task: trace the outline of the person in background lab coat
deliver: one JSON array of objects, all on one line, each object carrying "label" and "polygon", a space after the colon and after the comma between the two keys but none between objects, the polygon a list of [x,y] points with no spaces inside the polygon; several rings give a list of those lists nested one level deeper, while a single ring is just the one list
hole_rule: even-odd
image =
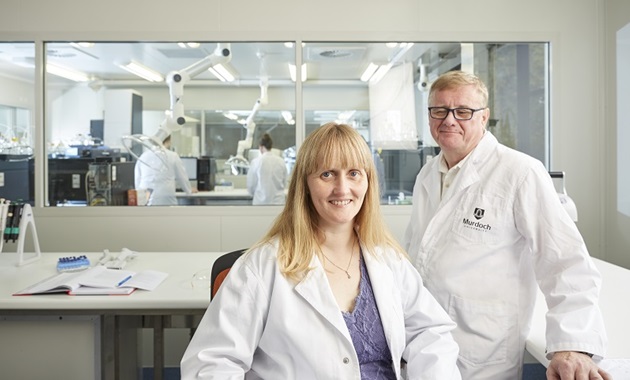
[{"label": "person in background lab coat", "polygon": [[264,133],[260,140],[259,148],[262,155],[252,160],[247,176],[247,187],[248,191],[253,197],[252,205],[263,205],[267,204],[274,205],[284,204],[285,200],[284,190],[287,182],[287,169],[284,160],[280,157],[272,153],[273,142],[269,133]]},{"label": "person in background lab coat", "polygon": [[177,185],[188,194],[198,191],[190,185],[186,171],[178,154],[170,150],[171,142],[170,135],[164,139],[163,143],[165,150],[165,159],[166,163],[152,151],[145,151],[140,157],[135,166],[134,171],[135,189],[142,190],[146,189],[150,191],[150,195],[147,205],[151,206],[160,205],[177,205],[176,191]]},{"label": "person in background lab coat", "polygon": [[598,301],[601,278],[592,261],[579,231],[561,204],[548,172],[538,160],[500,144],[485,127],[490,116],[487,87],[476,76],[459,71],[444,73],[432,84],[429,96],[429,121],[432,135],[442,152],[422,168],[415,181],[411,219],[405,237],[405,246],[427,287],[458,325],[453,334],[460,347],[459,365],[463,379],[520,379],[525,345],[529,330],[538,286],[545,296],[549,311],[547,315],[547,356],[551,361],[547,371],[547,379],[609,379],[608,374],[599,368],[590,356],[598,360],[604,356],[607,340]]},{"label": "person in background lab coat", "polygon": [[328,123],[311,133],[304,142],[298,153],[285,207],[263,239],[237,260],[204,315],[181,361],[182,379],[226,378],[267,379],[402,379],[401,362],[406,361],[406,371],[410,379],[461,379],[456,363],[458,348],[449,332],[456,326],[423,285],[421,278],[387,228],[381,217],[376,173],[370,150],[358,132],[346,124]]}]

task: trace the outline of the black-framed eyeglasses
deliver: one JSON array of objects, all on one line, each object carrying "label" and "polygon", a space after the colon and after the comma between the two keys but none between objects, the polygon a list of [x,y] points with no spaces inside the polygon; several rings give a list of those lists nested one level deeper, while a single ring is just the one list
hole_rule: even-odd
[{"label": "black-framed eyeglasses", "polygon": [[447,118],[449,113],[452,112],[455,119],[458,120],[469,120],[473,118],[474,113],[483,110],[487,108],[487,107],[480,108],[476,109],[461,107],[457,108],[435,107],[428,107],[430,118],[442,120]]}]

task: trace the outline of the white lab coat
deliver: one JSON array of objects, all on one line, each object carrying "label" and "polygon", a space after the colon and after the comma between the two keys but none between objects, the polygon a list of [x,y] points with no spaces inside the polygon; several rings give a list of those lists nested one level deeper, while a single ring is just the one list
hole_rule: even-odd
[{"label": "white lab coat", "polygon": [[134,169],[136,189],[150,189],[150,196],[147,205],[177,205],[176,190],[176,184],[185,192],[191,194],[192,190],[187,173],[178,154],[169,150],[165,150],[165,162],[152,151],[145,151],[137,162]]},{"label": "white lab coat", "polygon": [[538,284],[545,295],[550,311],[547,315],[547,351],[574,350],[592,353],[599,357],[605,355],[606,335],[598,303],[601,278],[592,261],[579,231],[562,206],[549,175],[543,165],[533,158],[501,145],[490,132],[486,132],[476,149],[469,155],[444,198],[440,202],[440,175],[438,168],[442,153],[426,164],[418,174],[414,189],[411,220],[405,235],[405,245],[426,286],[458,325],[453,334],[460,347],[459,364],[463,379],[520,379],[525,341],[528,335]]},{"label": "white lab coat", "polygon": [[[322,264],[315,255],[311,263],[312,270],[303,280],[296,284],[286,279],[279,271],[276,258],[276,248],[269,245],[241,257],[233,267],[202,319],[181,361],[182,379],[323,379],[360,380],[359,362],[349,332],[330,288]],[[394,363],[400,363],[402,357],[408,361],[407,370],[410,379],[461,379],[456,364],[458,349],[450,333],[455,325],[422,284],[418,273],[407,259],[393,257],[393,252],[387,251],[378,259],[365,252],[364,257],[386,337]],[[401,378],[400,365],[394,365],[397,376]]]},{"label": "white lab coat", "polygon": [[285,195],[284,191],[287,181],[288,174],[284,160],[271,152],[266,152],[251,161],[247,177],[247,187],[248,191],[253,197],[252,205],[258,205],[273,204],[277,205],[285,203]]}]

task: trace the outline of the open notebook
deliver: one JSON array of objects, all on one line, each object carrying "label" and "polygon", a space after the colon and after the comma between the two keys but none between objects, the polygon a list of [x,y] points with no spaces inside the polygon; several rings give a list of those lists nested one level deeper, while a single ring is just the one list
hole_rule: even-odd
[{"label": "open notebook", "polygon": [[156,288],[168,275],[167,273],[150,270],[145,270],[137,273],[129,270],[121,270],[111,269],[101,266],[96,266],[80,272],[63,272],[45,279],[18,292],[13,295],[35,295],[61,293],[66,293],[72,295],[123,295],[130,294],[137,289],[152,290]]}]

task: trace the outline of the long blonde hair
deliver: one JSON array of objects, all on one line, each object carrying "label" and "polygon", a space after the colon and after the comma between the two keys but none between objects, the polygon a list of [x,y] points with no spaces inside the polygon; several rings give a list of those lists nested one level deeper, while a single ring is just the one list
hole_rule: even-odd
[{"label": "long blonde hair", "polygon": [[264,245],[278,238],[278,259],[280,270],[286,277],[298,281],[311,270],[309,266],[314,254],[319,254],[318,243],[324,236],[318,225],[318,215],[310,197],[307,180],[308,176],[325,167],[337,166],[359,168],[365,170],[368,182],[368,187],[362,206],[355,219],[355,230],[362,245],[368,252],[373,253],[375,247],[379,246],[392,248],[404,256],[404,251],[390,232],[382,217],[380,209],[380,195],[376,170],[369,146],[360,134],[349,125],[331,122],[319,127],[307,137],[299,150],[289,186],[287,200],[284,208],[269,231],[254,247]]}]

